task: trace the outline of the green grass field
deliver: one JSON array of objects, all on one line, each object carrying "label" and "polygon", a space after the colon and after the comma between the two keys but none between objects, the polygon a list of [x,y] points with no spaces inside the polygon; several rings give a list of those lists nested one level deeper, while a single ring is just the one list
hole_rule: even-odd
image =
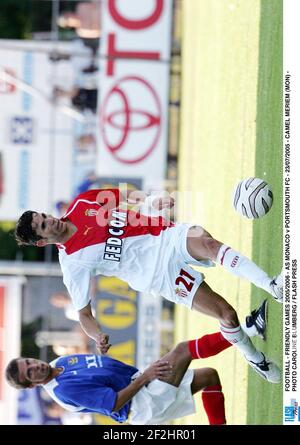
[{"label": "green grass field", "polygon": [[[266,270],[276,275],[282,266],[282,93],[282,15],[282,1],[262,0],[261,5],[258,86],[257,93],[256,163],[255,168],[256,176],[264,178],[272,185],[274,196],[274,204],[269,214],[261,220],[254,222],[252,256],[254,260]],[[247,424],[282,424],[282,385],[271,385],[257,378],[250,369],[248,383],[248,407]],[[270,300],[269,309],[268,338],[264,350],[281,366],[282,360],[282,306]],[[266,295],[253,287],[251,295],[251,306],[255,307]],[[255,344],[260,344],[258,339]]]},{"label": "green grass field", "polygon": [[[272,276],[281,270],[282,228],[282,146],[281,99],[282,63],[282,0],[232,0],[228,3],[222,0],[183,0],[183,74],[180,137],[179,192],[192,192],[193,200],[179,203],[178,220],[201,224],[218,239],[233,247],[255,261]],[[193,362],[193,367],[212,366],[218,370],[225,395],[227,424],[282,424],[282,386],[265,382],[253,371],[235,348],[231,348],[216,356],[202,361]],[[255,222],[239,216],[233,209],[231,199],[233,188],[241,179],[252,176],[264,178],[271,184],[274,194],[274,203],[269,215]],[[204,271],[207,283],[234,306],[241,320],[268,295],[264,292],[254,288],[245,280],[239,280],[220,267]],[[219,330],[218,321],[176,306],[175,342],[198,337],[204,334]],[[281,365],[282,350],[282,307],[269,296],[269,318],[267,343],[255,338],[256,346]],[[196,397],[197,414],[175,421],[181,424],[208,424],[200,399]]]}]

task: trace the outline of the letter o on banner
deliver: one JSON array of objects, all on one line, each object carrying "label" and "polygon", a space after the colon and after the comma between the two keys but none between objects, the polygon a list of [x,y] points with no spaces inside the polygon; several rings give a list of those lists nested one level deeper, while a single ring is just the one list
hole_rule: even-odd
[{"label": "letter o on banner", "polygon": [[109,0],[108,6],[110,14],[117,24],[118,23],[121,27],[128,29],[133,30],[141,30],[149,27],[153,25],[160,17],[162,13],[164,4],[164,0],[155,0],[156,6],[154,12],[146,18],[138,20],[131,20],[127,18],[120,14],[117,8],[117,0]]}]

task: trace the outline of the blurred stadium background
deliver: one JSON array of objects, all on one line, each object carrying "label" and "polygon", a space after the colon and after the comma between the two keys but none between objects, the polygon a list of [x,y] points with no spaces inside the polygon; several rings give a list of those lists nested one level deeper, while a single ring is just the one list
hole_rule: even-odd
[{"label": "blurred stadium background", "polygon": [[[179,191],[175,219],[203,224],[215,236],[252,257],[273,276],[281,268],[282,125],[281,120],[282,46],[282,0],[161,0],[127,0],[119,3],[120,20],[113,20],[107,0],[87,2],[54,0],[2,0],[0,27],[0,180],[0,424],[114,424],[110,419],[100,416],[66,414],[41,391],[33,390],[17,393],[6,385],[3,374],[6,363],[18,354],[49,360],[66,353],[94,351],[94,344],[81,332],[62,281],[55,249],[17,248],[12,235],[15,220],[28,207],[60,216],[69,201],[80,191],[122,183],[133,189]],[[178,341],[194,338],[218,330],[218,324],[213,320],[174,306],[166,300],[140,295],[118,279],[99,276],[92,287],[91,296],[97,317],[112,340],[111,352],[114,357],[142,368],[170,349]],[[282,386],[268,384],[259,379],[232,348],[214,358],[193,366],[214,366],[219,370],[225,396],[228,424],[280,424],[282,420]],[[267,179],[273,188],[275,199],[273,209],[263,220],[252,222],[237,216],[231,204],[232,189],[240,179],[254,175]],[[205,273],[208,283],[233,304],[242,318],[265,297],[264,293],[216,268]],[[270,300],[268,338],[265,344],[258,338],[255,343],[280,363],[282,355],[281,309]],[[177,424],[208,424],[198,395],[196,415],[177,420]],[[61,15],[70,10],[81,19],[81,27],[64,29]],[[113,95],[116,85],[125,92],[130,115],[126,123],[126,102]],[[137,40],[135,27],[121,25],[126,15],[141,24]],[[157,19],[152,15],[155,4],[158,9],[161,3],[163,8]],[[91,19],[91,8],[99,8],[97,18]],[[141,17],[150,17],[146,28],[139,21]],[[127,52],[140,52],[138,59]],[[134,132],[136,126],[141,126],[144,131]]]}]

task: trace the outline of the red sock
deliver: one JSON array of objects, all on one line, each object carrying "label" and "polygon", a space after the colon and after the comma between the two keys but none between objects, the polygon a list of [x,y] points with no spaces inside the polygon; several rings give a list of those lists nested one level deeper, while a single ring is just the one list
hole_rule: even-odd
[{"label": "red sock", "polygon": [[202,392],[202,397],[203,405],[207,415],[210,425],[219,425],[226,424],[224,396],[222,392],[222,387],[219,385],[210,386],[205,388]]},{"label": "red sock", "polygon": [[215,355],[233,345],[227,341],[220,332],[216,332],[218,333],[209,334],[202,337],[198,339],[189,341],[188,343],[190,352],[193,359],[206,358]]}]

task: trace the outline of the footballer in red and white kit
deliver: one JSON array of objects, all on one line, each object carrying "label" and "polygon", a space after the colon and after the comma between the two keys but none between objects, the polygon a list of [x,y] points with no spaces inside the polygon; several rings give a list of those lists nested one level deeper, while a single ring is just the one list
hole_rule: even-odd
[{"label": "footballer in red and white kit", "polygon": [[[135,290],[162,296],[170,300],[216,318],[220,323],[220,329],[224,338],[238,348],[253,369],[263,378],[273,383],[280,382],[280,369],[261,352],[257,350],[251,341],[249,335],[263,334],[265,329],[265,321],[259,327],[258,316],[261,311],[251,313],[242,329],[236,311],[224,298],[212,290],[204,280],[203,275],[189,266],[195,264],[210,267],[215,261],[236,276],[247,279],[257,286],[269,292],[278,302],[283,301],[282,273],[273,279],[248,258],[214,238],[200,226],[184,224],[175,224],[160,217],[151,217],[120,207],[120,190],[111,190],[92,190],[77,196],[62,219],[57,219],[50,215],[29,210],[21,215],[15,229],[15,239],[21,245],[34,245],[42,247],[48,244],[56,244],[59,249],[59,256],[64,282],[73,300],[74,306],[79,311],[79,321],[85,332],[95,341],[99,352],[106,354],[110,347],[109,336],[101,331],[91,311],[89,296],[91,277],[100,274],[107,276],[115,276],[127,282]],[[153,202],[151,206],[158,210],[166,204],[159,198],[158,206]],[[132,199],[131,195],[127,198],[129,204]],[[173,204],[170,199],[169,208]]]},{"label": "footballer in red and white kit", "polygon": [[59,251],[59,259],[62,269],[64,282],[73,300],[75,308],[80,310],[89,304],[89,286],[91,277],[100,274],[106,276],[115,276],[127,282],[134,290],[163,296],[169,300],[191,308],[194,295],[197,289],[204,279],[203,275],[188,265],[192,263],[208,267],[215,264],[210,260],[196,261],[188,252],[186,246],[187,233],[191,225],[185,224],[175,224],[160,217],[151,217],[129,210],[123,210],[119,208],[119,189],[110,189],[106,190],[91,190],[77,196],[61,220],[69,220],[78,230],[62,245],[58,245]]}]

